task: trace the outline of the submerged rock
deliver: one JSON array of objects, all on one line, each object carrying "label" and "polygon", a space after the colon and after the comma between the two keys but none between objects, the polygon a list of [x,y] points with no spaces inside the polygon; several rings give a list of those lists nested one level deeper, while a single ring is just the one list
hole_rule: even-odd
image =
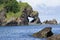
[{"label": "submerged rock", "polygon": [[47,27],[38,32],[33,34],[34,37],[41,38],[46,38],[52,36],[53,34],[51,30],[53,28],[49,27]]},{"label": "submerged rock", "polygon": [[58,35],[54,35],[50,37],[47,38],[47,40],[60,40],[60,34]]}]

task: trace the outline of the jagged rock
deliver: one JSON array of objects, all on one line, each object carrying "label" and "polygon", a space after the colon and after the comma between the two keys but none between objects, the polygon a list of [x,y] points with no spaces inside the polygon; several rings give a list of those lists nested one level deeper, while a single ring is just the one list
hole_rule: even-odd
[{"label": "jagged rock", "polygon": [[42,23],[46,24],[57,24],[57,22],[54,18],[53,20],[47,20]]},{"label": "jagged rock", "polygon": [[50,37],[47,38],[47,40],[60,40],[60,34],[58,35],[54,35]]},{"label": "jagged rock", "polygon": [[30,17],[34,18],[30,23],[36,24],[41,23],[41,22],[38,16],[38,12],[37,11],[33,11],[30,15]]},{"label": "jagged rock", "polygon": [[46,38],[52,36],[53,34],[51,30],[53,28],[49,27],[47,27],[38,32],[33,34],[34,37],[41,38]]}]

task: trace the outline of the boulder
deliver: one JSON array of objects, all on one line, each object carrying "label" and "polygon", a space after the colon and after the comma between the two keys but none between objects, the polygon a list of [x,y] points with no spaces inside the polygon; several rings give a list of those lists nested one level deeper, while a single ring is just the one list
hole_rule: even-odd
[{"label": "boulder", "polygon": [[49,27],[47,27],[38,32],[33,34],[34,37],[41,38],[46,38],[52,36],[53,34],[51,30],[53,28]]},{"label": "boulder", "polygon": [[60,34],[56,35],[52,35],[52,36],[47,38],[47,40],[60,40]]}]

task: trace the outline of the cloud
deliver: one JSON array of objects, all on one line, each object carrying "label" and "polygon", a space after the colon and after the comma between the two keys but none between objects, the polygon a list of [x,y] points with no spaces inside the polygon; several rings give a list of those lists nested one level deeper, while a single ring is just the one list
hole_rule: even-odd
[{"label": "cloud", "polygon": [[[20,1],[27,2],[31,5],[34,6],[38,5],[42,5],[45,4],[47,6],[56,6],[60,5],[60,0],[20,0]],[[18,0],[18,1],[19,1],[19,0]]]}]

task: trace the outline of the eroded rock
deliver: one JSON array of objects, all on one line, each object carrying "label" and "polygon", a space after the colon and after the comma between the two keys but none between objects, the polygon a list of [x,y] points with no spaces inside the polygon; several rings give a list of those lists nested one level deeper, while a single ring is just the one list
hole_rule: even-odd
[{"label": "eroded rock", "polygon": [[33,19],[30,23],[36,24],[40,23],[41,25],[41,22],[38,16],[40,14],[36,11],[33,11],[30,15],[30,17],[34,18]]},{"label": "eroded rock", "polygon": [[51,30],[53,28],[49,27],[47,27],[38,32],[33,34],[34,37],[41,38],[46,38],[52,36],[53,34]]}]

